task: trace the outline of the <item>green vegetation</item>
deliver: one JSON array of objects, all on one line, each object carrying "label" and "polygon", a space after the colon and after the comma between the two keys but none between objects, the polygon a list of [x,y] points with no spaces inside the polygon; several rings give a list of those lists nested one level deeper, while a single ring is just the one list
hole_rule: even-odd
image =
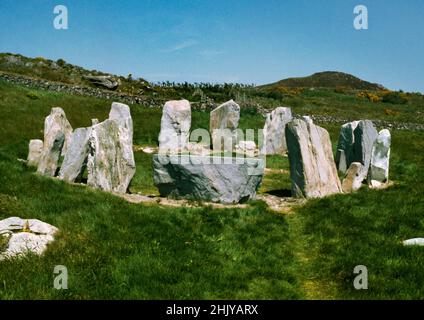
[{"label": "green vegetation", "polygon": [[[260,201],[251,202],[249,208],[213,209],[209,207],[187,208],[162,207],[155,204],[131,204],[118,197],[82,186],[72,185],[36,175],[16,158],[26,158],[28,139],[41,138],[44,118],[53,106],[62,106],[74,128],[91,125],[90,118],[106,119],[112,101],[48,92],[11,85],[0,81],[0,109],[2,116],[0,135],[0,219],[12,216],[40,219],[61,229],[57,239],[42,257],[29,256],[21,260],[0,262],[0,299],[91,299],[136,298],[184,299],[197,298],[268,299],[405,298],[424,299],[422,267],[424,263],[424,250],[420,248],[404,248],[400,242],[408,238],[424,236],[423,166],[424,132],[393,131],[391,174],[396,186],[386,190],[376,191],[364,189],[354,194],[340,195],[309,201],[285,215],[272,212]],[[374,103],[350,93],[337,93],[329,89],[311,91],[307,90],[285,100],[296,112],[328,115],[339,114],[351,119],[367,117],[422,122],[422,96],[410,95],[407,105],[390,105],[399,115],[385,115],[383,102]],[[138,145],[156,145],[162,111],[131,105],[134,124],[134,143]],[[259,192],[286,196],[290,188],[287,158],[274,156],[267,159],[267,165],[271,170],[266,176]],[[146,194],[158,194],[152,182],[151,155],[136,151],[137,173],[131,185],[131,191]],[[53,290],[53,267],[64,264],[69,270],[69,290]],[[360,264],[367,266],[369,273],[369,290],[358,291],[353,289],[354,267]],[[241,128],[262,128],[264,118],[250,110],[243,113]],[[193,128],[208,127],[209,117],[207,112],[193,111]],[[324,124],[336,145],[339,126]],[[259,96],[271,106],[281,101]]]}]

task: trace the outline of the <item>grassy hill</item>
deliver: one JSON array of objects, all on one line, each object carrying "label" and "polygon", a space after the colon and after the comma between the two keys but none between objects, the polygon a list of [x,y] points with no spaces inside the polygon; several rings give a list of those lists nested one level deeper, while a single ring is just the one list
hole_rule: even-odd
[{"label": "grassy hill", "polygon": [[[421,189],[424,183],[423,132],[392,131],[391,179],[395,181],[395,187],[380,191],[363,189],[356,193],[313,200],[295,207],[289,214],[274,213],[260,201],[251,202],[248,208],[215,209],[205,206],[193,208],[172,208],[151,204],[131,204],[113,195],[37,175],[17,159],[26,157],[29,138],[42,138],[43,121],[52,106],[59,106],[64,109],[73,127],[88,126],[91,118],[106,119],[112,101],[27,88],[0,81],[0,109],[2,116],[2,127],[0,131],[0,219],[12,216],[41,219],[61,229],[57,239],[42,257],[30,256],[21,260],[0,262],[0,299],[111,299],[115,298],[202,299],[292,299],[305,298],[332,299],[337,298],[358,299],[407,298],[422,299],[424,295],[422,266],[424,262],[424,249],[402,247],[401,240],[424,235],[424,202]],[[325,90],[302,93],[291,99],[295,112],[304,112],[307,104],[303,100],[312,99],[321,104],[307,110],[313,114],[317,110],[330,116],[341,111],[348,118],[358,118],[369,113],[384,118],[383,102],[356,104],[358,97]],[[161,110],[144,108],[136,104],[130,106],[134,122],[134,143],[138,145],[156,145],[158,136]],[[267,167],[286,170],[266,175],[260,193],[286,192],[290,184],[287,158],[277,157],[268,158]],[[151,155],[135,151],[137,170],[130,190],[149,194],[157,192],[152,180]],[[58,264],[67,266],[69,273],[69,290],[58,291],[53,288],[53,267]],[[367,266],[369,274],[369,290],[358,291],[353,288],[353,268],[359,264]],[[422,111],[420,96],[406,105],[392,105],[408,120]],[[265,119],[256,113],[243,110],[241,128],[262,128]],[[193,111],[192,128],[207,127],[209,118],[207,111]],[[335,146],[340,125],[324,123]],[[282,102],[268,98],[262,101],[277,103]]]},{"label": "grassy hill", "polygon": [[290,78],[278,81],[278,82],[262,86],[264,88],[280,87],[291,88],[342,88],[354,90],[369,90],[371,91],[386,90],[382,85],[362,80],[352,75],[343,72],[327,71],[319,72],[309,76],[305,77]]}]

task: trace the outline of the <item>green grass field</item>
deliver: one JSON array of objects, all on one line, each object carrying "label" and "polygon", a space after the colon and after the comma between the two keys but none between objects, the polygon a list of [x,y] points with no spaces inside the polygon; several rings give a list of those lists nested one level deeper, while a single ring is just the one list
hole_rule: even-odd
[{"label": "green grass field", "polygon": [[[0,219],[12,216],[40,219],[61,229],[56,240],[42,257],[32,256],[17,260],[0,262],[0,299],[304,299],[424,299],[423,281],[424,248],[402,247],[401,241],[412,237],[424,237],[424,200],[422,196],[424,179],[424,132],[392,131],[391,179],[395,181],[395,186],[381,191],[362,189],[357,193],[312,200],[296,207],[287,215],[271,212],[262,201],[251,202],[249,208],[213,209],[207,206],[195,208],[175,208],[129,203],[113,195],[39,176],[16,159],[26,158],[29,139],[42,138],[43,122],[53,106],[63,107],[73,127],[89,126],[92,118],[106,119],[112,101],[33,90],[0,82],[0,110],[2,114],[0,133]],[[349,118],[361,118],[374,112],[377,119],[385,117],[382,103],[364,106],[364,113],[358,111],[349,97],[323,92],[312,98],[301,98],[292,106],[295,112],[306,112],[307,99],[317,99],[325,106],[316,113],[331,113],[332,102],[339,100],[335,110]],[[134,143],[138,145],[156,145],[162,111],[142,108],[134,105],[131,110],[134,122]],[[158,193],[152,182],[151,155],[136,151],[137,173],[131,185],[131,191],[147,194]],[[266,175],[260,193],[290,189],[290,178],[284,171]],[[369,289],[358,291],[353,288],[353,270],[356,265],[366,265],[369,273]],[[69,273],[69,289],[59,291],[53,288],[53,270],[56,265],[66,265]],[[263,128],[264,118],[245,111],[242,115],[241,128]],[[193,111],[192,128],[208,127],[209,116],[207,112]],[[287,157],[268,157],[268,168],[288,170]],[[407,120],[422,110],[418,104],[392,107],[409,109],[398,116]],[[335,146],[339,130],[338,126],[323,124],[329,131]]]}]

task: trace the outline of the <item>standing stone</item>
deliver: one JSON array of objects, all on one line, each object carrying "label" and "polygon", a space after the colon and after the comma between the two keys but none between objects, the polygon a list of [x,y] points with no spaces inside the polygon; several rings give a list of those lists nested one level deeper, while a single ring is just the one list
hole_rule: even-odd
[{"label": "standing stone", "polygon": [[[109,119],[118,121],[120,125],[121,126],[125,127],[129,132],[129,138],[131,138],[131,143],[132,145],[133,129],[133,124],[129,106],[125,104],[121,103],[113,102],[111,108],[109,115]],[[94,119],[92,120],[96,120],[98,119]]]},{"label": "standing stone", "polygon": [[290,166],[290,171],[292,183],[292,192],[294,196],[310,198],[321,197],[342,192],[341,184],[338,177],[332,151],[332,147],[329,134],[326,130],[302,119],[295,119],[287,124],[286,129],[286,136]]},{"label": "standing stone", "polygon": [[43,149],[38,166],[38,173],[49,176],[55,176],[60,156],[67,140],[69,140],[72,133],[72,128],[69,123],[64,112],[61,108],[52,108],[51,113],[45,120],[44,131],[44,142]]},{"label": "standing stone", "polygon": [[383,128],[379,133],[377,138],[374,143],[372,150],[369,179],[372,181],[377,181],[383,183],[388,182],[389,168],[390,151],[391,141],[391,135],[389,130]]},{"label": "standing stone", "polygon": [[302,119],[308,123],[311,124],[313,124],[313,119],[309,116],[302,116]]},{"label": "standing stone", "polygon": [[27,164],[28,166],[37,167],[43,150],[43,141],[38,139],[34,139],[29,141],[29,151],[27,160]]},{"label": "standing stone", "polygon": [[175,100],[166,102],[163,111],[161,121],[161,128],[159,136],[159,152],[164,154],[181,152],[186,150],[189,142],[189,134],[191,123],[191,107],[189,101],[185,100]]},{"label": "standing stone", "polygon": [[378,133],[371,120],[360,120],[354,132],[353,158],[353,162],[360,162],[363,166],[361,172],[364,181],[366,180],[370,166],[371,160],[372,149],[375,141],[377,139]]},{"label": "standing stone", "polygon": [[292,120],[292,113],[290,108],[286,107],[279,107],[267,114],[266,120],[264,128],[264,135],[265,149],[263,153],[267,155],[283,154],[287,151],[287,147],[285,135],[285,128],[286,124]]},{"label": "standing stone", "polygon": [[230,100],[211,111],[210,116],[210,131],[212,138],[213,149],[219,151],[232,151],[234,147],[237,142],[237,129],[240,117],[240,106],[232,100]]},{"label": "standing stone", "polygon": [[242,154],[248,157],[255,157],[256,149],[256,143],[253,141],[239,141],[235,148],[236,153]]},{"label": "standing stone", "polygon": [[353,157],[354,135],[354,131],[358,125],[360,121],[354,121],[345,124],[341,126],[338,143],[336,155],[336,166],[340,172],[345,173],[353,161],[354,155]]},{"label": "standing stone", "polygon": [[361,175],[362,168],[362,164],[358,162],[353,162],[350,166],[342,183],[342,188],[343,192],[348,193],[358,190],[362,186],[363,178]]},{"label": "standing stone", "polygon": [[59,178],[64,180],[68,182],[74,182],[77,178],[81,178],[83,173],[86,166],[89,149],[89,139],[91,131],[91,128],[77,128],[73,133],[71,137],[70,144],[61,167],[59,174]]},{"label": "standing stone", "polygon": [[89,139],[89,153],[87,163],[88,177],[87,184],[91,186],[102,190],[123,193],[127,191],[129,184],[135,173],[135,163],[132,144],[133,136],[132,121],[128,106],[120,104],[113,104],[111,110],[109,119],[92,127]]}]

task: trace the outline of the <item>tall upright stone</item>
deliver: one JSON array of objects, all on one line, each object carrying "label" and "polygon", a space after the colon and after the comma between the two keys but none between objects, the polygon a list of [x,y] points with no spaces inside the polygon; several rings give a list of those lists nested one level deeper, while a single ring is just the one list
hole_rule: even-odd
[{"label": "tall upright stone", "polygon": [[29,150],[27,160],[27,165],[33,167],[37,167],[41,157],[43,149],[43,141],[38,139],[34,139],[29,141]]},{"label": "tall upright stone", "polygon": [[89,139],[91,131],[91,127],[89,128],[77,128],[72,134],[69,147],[62,164],[59,173],[59,178],[65,181],[69,182],[73,182],[77,179],[81,178],[83,173],[86,166],[89,149]]},{"label": "tall upright stone", "polygon": [[337,171],[333,156],[331,143],[329,134],[326,130],[314,124],[301,119],[295,119],[287,124],[285,131],[290,165],[290,174],[292,182],[292,196],[311,198],[321,197],[342,192],[341,184],[337,174]]},{"label": "tall upright stone", "polygon": [[62,154],[65,144],[67,145],[72,133],[72,127],[67,119],[64,111],[60,108],[52,108],[50,115],[46,117],[44,128],[44,142],[43,149],[38,166],[37,172],[44,175],[51,176],[55,176],[61,154]]},{"label": "tall upright stone", "polygon": [[159,153],[164,154],[170,154],[177,153],[187,150],[189,139],[189,134],[191,123],[191,107],[189,101],[185,100],[175,100],[166,102],[163,111],[161,121],[161,129],[159,135]]},{"label": "tall upright stone", "polygon": [[339,137],[336,154],[336,166],[340,172],[345,173],[353,161],[354,157],[353,153],[354,145],[354,131],[358,125],[360,121],[354,121],[342,125],[340,132]]},{"label": "tall upright stone", "polygon": [[89,143],[89,151],[87,163],[88,178],[87,184],[95,188],[118,193],[125,193],[135,173],[135,163],[132,145],[133,135],[132,121],[129,107],[122,104],[113,104],[110,114],[110,118],[100,123],[93,126],[90,132]]},{"label": "tall upright stone", "polygon": [[377,138],[374,143],[372,150],[369,178],[370,182],[375,181],[382,183],[387,183],[389,176],[389,164],[390,156],[391,136],[390,131],[386,129],[382,129],[379,133]]},{"label": "tall upright stone", "polygon": [[292,113],[290,108],[286,107],[278,107],[270,113],[267,114],[264,129],[263,131],[264,135],[264,147],[261,153],[268,155],[282,154],[287,151],[287,147],[285,135],[285,130],[286,124],[292,120]]},{"label": "tall upright stone", "polygon": [[367,179],[368,173],[370,167],[372,150],[375,140],[377,139],[378,133],[372,121],[368,120],[360,120],[354,132],[353,158],[353,162],[360,162],[363,166],[361,172],[361,176],[363,177],[363,181]]},{"label": "tall upright stone", "polygon": [[237,129],[240,118],[240,106],[232,100],[230,100],[219,106],[210,112],[210,132],[212,137],[212,141],[213,149],[221,151],[233,151],[234,147],[238,143],[237,133]]},{"label": "tall upright stone", "polygon": [[[127,141],[132,145],[133,131],[133,123],[129,106],[125,104],[116,102],[113,102],[111,108],[109,115],[109,119],[112,120],[117,120],[120,125],[128,130],[128,138],[132,140]],[[94,124],[96,124],[95,121]]]}]

